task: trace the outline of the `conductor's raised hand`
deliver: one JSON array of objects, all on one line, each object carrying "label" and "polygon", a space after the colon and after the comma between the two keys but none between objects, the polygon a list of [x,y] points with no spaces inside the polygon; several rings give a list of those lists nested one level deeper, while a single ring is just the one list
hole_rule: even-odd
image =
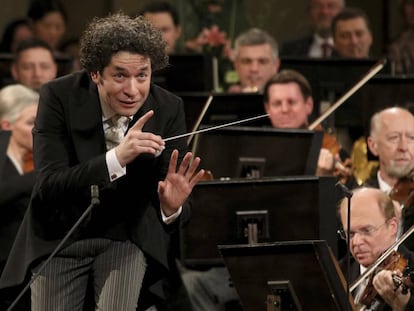
[{"label": "conductor's raised hand", "polygon": [[192,162],[192,152],[187,152],[177,170],[178,150],[174,150],[171,155],[167,176],[164,181],[160,181],[158,187],[159,197],[161,208],[166,216],[169,216],[175,213],[183,204],[190,194],[193,188],[204,175],[204,170],[200,170],[197,172],[198,167],[200,163],[200,158],[196,157]]},{"label": "conductor's raised hand", "polygon": [[153,116],[154,112],[151,110],[137,120],[137,122],[131,127],[126,135],[119,145],[115,148],[116,155],[120,164],[123,166],[131,162],[139,155],[144,153],[151,154],[155,156],[160,154],[164,148],[164,143],[161,136],[151,133],[142,131],[143,127],[148,120]]}]

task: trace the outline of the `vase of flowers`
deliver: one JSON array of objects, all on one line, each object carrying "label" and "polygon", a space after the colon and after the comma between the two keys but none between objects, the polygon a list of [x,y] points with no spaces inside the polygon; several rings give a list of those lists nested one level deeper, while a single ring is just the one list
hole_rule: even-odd
[{"label": "vase of flowers", "polygon": [[222,91],[221,84],[223,80],[223,73],[221,69],[223,63],[228,59],[231,54],[230,42],[227,38],[226,32],[220,30],[217,25],[213,25],[212,27],[203,29],[200,34],[197,38],[197,43],[201,48],[201,52],[204,54],[212,57],[213,75],[213,85],[214,91],[218,92]]}]

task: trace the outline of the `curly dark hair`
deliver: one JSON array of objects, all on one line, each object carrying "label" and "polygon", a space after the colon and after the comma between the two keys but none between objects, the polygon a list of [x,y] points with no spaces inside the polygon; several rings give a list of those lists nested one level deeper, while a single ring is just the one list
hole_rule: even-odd
[{"label": "curly dark hair", "polygon": [[164,68],[168,63],[168,57],[165,51],[165,44],[160,31],[153,26],[141,16],[133,18],[121,12],[101,18],[95,17],[89,25],[88,25],[81,38],[80,45],[80,61],[83,67],[90,72],[98,72],[103,73],[104,68],[110,64],[113,55],[119,52],[124,51],[149,57],[151,61],[151,66],[153,71]]}]

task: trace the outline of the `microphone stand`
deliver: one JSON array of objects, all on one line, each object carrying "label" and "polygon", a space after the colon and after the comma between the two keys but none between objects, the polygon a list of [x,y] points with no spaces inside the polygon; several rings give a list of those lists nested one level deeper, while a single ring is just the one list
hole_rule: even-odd
[{"label": "microphone stand", "polygon": [[92,208],[100,204],[99,195],[99,189],[97,185],[91,185],[91,201],[89,205],[77,221],[71,228],[49,256],[43,263],[39,268],[37,272],[33,274],[32,278],[28,283],[22,290],[13,302],[8,308],[7,311],[10,311],[14,308],[21,298],[30,287],[51,260],[61,249],[68,239],[72,234],[92,211]]},{"label": "microphone stand", "polygon": [[[353,194],[347,187],[340,182],[337,182],[335,186],[339,187],[344,196],[347,198],[347,237],[346,241],[347,247],[346,257],[347,273],[346,298],[349,299],[350,295],[351,270],[351,258],[349,246],[350,244],[350,228],[351,202],[351,198]],[[347,309],[349,310],[350,308],[350,304],[347,304]]]}]

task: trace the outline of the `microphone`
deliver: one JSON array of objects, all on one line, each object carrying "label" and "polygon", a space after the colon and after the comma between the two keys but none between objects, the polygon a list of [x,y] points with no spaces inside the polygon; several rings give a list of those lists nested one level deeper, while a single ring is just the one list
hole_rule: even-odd
[{"label": "microphone", "polygon": [[78,227],[80,226],[85,219],[89,219],[92,208],[100,204],[99,195],[99,189],[97,185],[91,185],[90,194],[91,192],[91,202],[87,208],[76,222],[66,234],[53,251],[49,256],[42,264],[37,271],[33,274],[31,279],[21,291],[16,298],[8,308],[7,311],[11,311],[25,293],[30,287],[30,286],[39,276],[46,266],[62,248],[64,244]]},{"label": "microphone", "polygon": [[353,194],[353,193],[350,189],[340,182],[338,181],[335,185],[335,187],[340,188],[340,189],[344,196],[348,197],[346,198],[351,198]]},{"label": "microphone", "polygon": [[98,205],[100,204],[99,195],[99,189],[97,185],[91,185],[91,205]]}]

